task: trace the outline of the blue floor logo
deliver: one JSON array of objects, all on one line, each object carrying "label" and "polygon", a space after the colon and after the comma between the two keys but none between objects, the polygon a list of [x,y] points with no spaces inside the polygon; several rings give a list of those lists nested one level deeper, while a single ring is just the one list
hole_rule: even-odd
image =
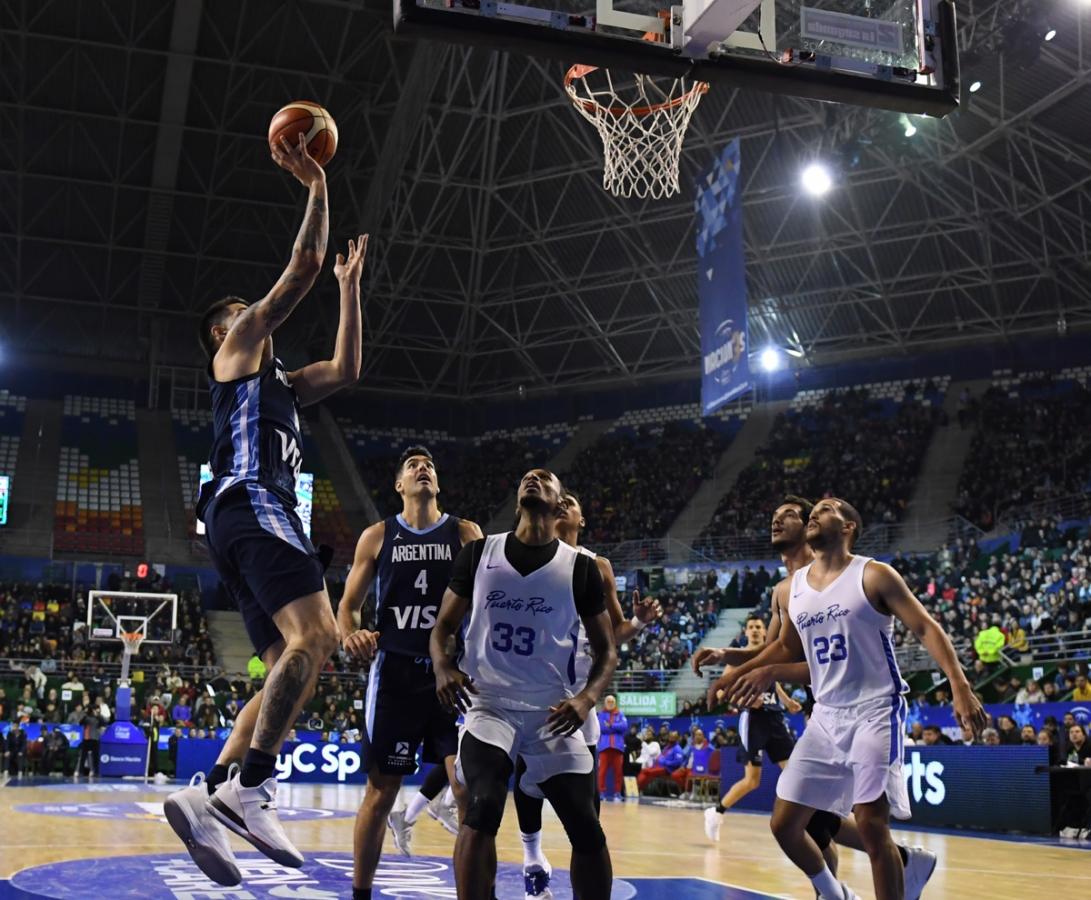
[{"label": "blue floor logo", "polygon": [[[24,804],[13,807],[18,812],[52,816],[98,819],[118,819],[134,821],[165,821],[162,802],[121,802],[117,803],[74,803]],[[330,810],[302,807],[297,808],[279,807],[278,812],[281,819],[288,822],[353,817],[354,811]]]},{"label": "blue floor logo", "polygon": [[[139,885],[142,898],[151,899],[217,895],[223,890],[204,877],[185,853],[74,860],[27,869],[15,874],[11,885],[31,895],[46,896],[63,900],[85,900],[89,883],[99,895],[120,895]],[[310,855],[303,869],[289,869],[252,852],[237,856],[247,895],[256,899],[294,897],[310,900],[334,900],[351,895],[352,859],[349,853],[318,853]],[[383,857],[374,882],[375,897],[422,898],[456,898],[451,860],[435,857],[395,858]],[[496,886],[500,897],[522,896],[521,866],[501,864]],[[566,873],[557,872],[554,878],[556,900],[569,900],[572,896]],[[637,895],[635,890],[621,882],[614,891],[612,900],[626,900]]]},{"label": "blue floor logo", "polygon": [[[68,861],[32,867],[16,873],[9,885],[0,880],[0,897],[14,896],[23,900],[44,897],[60,900],[86,900],[89,885],[93,885],[95,895],[134,896],[134,888],[143,900],[177,900],[181,898],[238,896],[258,900],[299,897],[305,900],[337,900],[351,896],[352,860],[350,853],[311,853],[302,869],[285,868],[254,852],[236,856],[245,883],[238,888],[224,889],[206,879],[186,854],[123,856]],[[451,859],[436,857],[383,857],[374,880],[373,897],[406,900],[431,900],[456,897]],[[773,900],[772,895],[689,877],[615,878],[611,900],[740,900]],[[497,871],[496,896],[505,900],[525,897],[521,865],[501,862]],[[573,900],[567,872],[555,869],[550,887],[555,900]]]}]

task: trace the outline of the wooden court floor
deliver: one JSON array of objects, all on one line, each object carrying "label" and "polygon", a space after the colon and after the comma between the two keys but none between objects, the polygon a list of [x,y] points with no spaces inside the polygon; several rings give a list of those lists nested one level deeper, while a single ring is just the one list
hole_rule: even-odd
[{"label": "wooden court floor", "polygon": [[[350,896],[352,817],[363,789],[359,786],[282,786],[280,800],[289,833],[309,858],[304,870],[284,870],[237,843],[247,879],[239,889],[218,889],[201,878],[161,817],[161,802],[171,787],[113,782],[79,783],[58,780],[25,786],[14,780],[0,790],[0,897],[143,897],[229,898],[298,897],[321,900]],[[699,898],[810,898],[807,882],[780,854],[770,835],[766,816],[743,813],[726,815],[719,845],[706,841],[699,810],[631,804],[604,804],[602,814],[617,877],[613,898]],[[1038,898],[1091,896],[1091,842],[1025,842],[941,833],[898,831],[900,841],[925,846],[939,854],[938,868],[924,896],[928,898]],[[454,838],[424,816],[415,829],[413,860],[391,853],[384,858],[376,896],[417,897],[454,897],[449,861]],[[521,849],[511,801],[497,842],[502,871],[497,890],[500,900],[522,900]],[[842,876],[861,897],[873,898],[866,858],[847,849],[842,852]],[[568,869],[564,834],[547,806],[543,846],[556,869]],[[557,872],[555,900],[571,898],[563,872]]]}]

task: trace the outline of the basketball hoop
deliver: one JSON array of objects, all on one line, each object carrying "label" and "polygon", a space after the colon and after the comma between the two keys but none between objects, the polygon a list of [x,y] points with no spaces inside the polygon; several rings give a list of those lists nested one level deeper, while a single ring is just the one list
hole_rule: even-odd
[{"label": "basketball hoop", "polygon": [[123,650],[122,667],[120,679],[121,683],[128,683],[128,678],[131,658],[138,652],[146,636],[143,632],[133,632],[123,631],[119,633],[119,637],[123,645]]},{"label": "basketball hoop", "polygon": [[[615,196],[661,199],[679,193],[679,159],[689,121],[701,98],[709,89],[708,83],[681,78],[636,74],[622,82],[608,69],[576,64],[565,75],[564,88],[576,110],[596,128],[603,143],[604,157],[603,188]],[[662,41],[664,37],[654,32],[646,32],[644,40]],[[658,13],[669,30],[669,12]]]}]

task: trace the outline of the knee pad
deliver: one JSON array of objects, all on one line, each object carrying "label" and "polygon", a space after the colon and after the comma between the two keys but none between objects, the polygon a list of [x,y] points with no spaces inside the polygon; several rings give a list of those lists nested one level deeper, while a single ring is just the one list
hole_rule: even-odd
[{"label": "knee pad", "polygon": [[491,785],[486,788],[474,790],[470,795],[464,820],[466,826],[493,836],[497,834],[502,818],[506,793],[506,784],[501,791],[495,790]]},{"label": "knee pad", "polygon": [[836,836],[841,824],[841,819],[828,811],[815,811],[806,827],[806,832],[814,839],[820,850],[825,850]]}]

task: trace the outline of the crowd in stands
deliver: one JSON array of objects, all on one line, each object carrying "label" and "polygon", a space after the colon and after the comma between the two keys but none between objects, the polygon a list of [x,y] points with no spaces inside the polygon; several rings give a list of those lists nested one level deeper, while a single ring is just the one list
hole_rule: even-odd
[{"label": "crowd in stands", "polygon": [[[649,625],[635,637],[619,648],[618,672],[646,670],[672,670],[681,668],[696,649],[707,631],[716,625],[724,593],[714,585],[698,589],[695,585],[655,592],[664,613],[659,621]],[[623,601],[623,609],[629,611],[628,603]]]},{"label": "crowd in stands", "polygon": [[1020,508],[1032,503],[1086,492],[1091,484],[1091,432],[1086,425],[1091,418],[1091,391],[1074,380],[1055,384],[1051,375],[1044,374],[1038,379],[1024,380],[1016,391],[993,385],[979,398],[968,400],[965,419],[976,427],[968,458],[974,463],[963,468],[955,510],[985,530],[991,530],[1002,517],[1020,519]]},{"label": "crowd in stands", "polygon": [[720,431],[695,426],[691,423],[674,422],[659,426],[640,426],[634,434],[622,433],[607,434],[578,455],[569,471],[562,474],[565,486],[579,495],[587,524],[580,540],[593,548],[623,541],[659,538],[665,534],[704,480],[708,479],[729,443],[729,438]]},{"label": "crowd in stands", "polygon": [[789,493],[815,499],[835,495],[850,499],[861,513],[866,525],[892,524],[902,520],[933,430],[943,417],[935,387],[927,383],[920,388],[921,401],[914,398],[914,390],[907,390],[903,401],[895,405],[876,399],[865,389],[847,389],[826,394],[818,405],[780,414],[773,424],[768,441],[757,451],[755,459],[741,472],[735,487],[723,498],[702,536],[707,544],[723,537],[767,538],[771,512],[778,501]]},{"label": "crowd in stands", "polygon": [[[988,675],[991,667],[1000,662],[999,652],[1006,646],[1017,659],[1026,654],[1038,658],[1056,657],[1065,654],[1067,635],[1078,633],[1091,638],[1091,537],[1086,526],[1061,531],[1057,521],[1045,520],[1023,530],[1017,550],[1006,544],[984,553],[975,541],[959,540],[932,556],[895,556],[892,563],[918,597],[963,649],[963,663],[974,666],[979,680]],[[1070,673],[1055,687],[1060,697],[1074,688],[1075,675]],[[1048,687],[1042,691],[1043,699],[1056,699]],[[900,628],[895,637],[899,645],[905,638]],[[1009,699],[1004,692],[994,699]]]}]

